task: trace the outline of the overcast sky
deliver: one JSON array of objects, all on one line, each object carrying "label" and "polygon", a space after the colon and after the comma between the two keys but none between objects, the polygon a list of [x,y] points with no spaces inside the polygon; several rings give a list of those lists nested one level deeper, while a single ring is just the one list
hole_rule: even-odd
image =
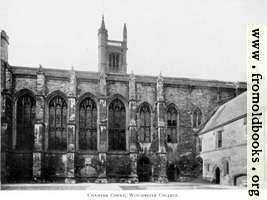
[{"label": "overcast sky", "polygon": [[246,24],[261,23],[266,23],[266,0],[142,0],[32,0],[0,0],[0,28],[5,30],[10,37],[9,56],[10,65],[37,67],[41,64],[46,67],[69,69],[73,66],[77,70],[97,71],[97,31],[100,25],[101,15],[104,14],[109,36],[112,40],[122,40],[123,23],[127,23],[128,33],[128,74],[132,71],[136,74],[157,75],[162,72],[163,76],[181,77],[235,81],[244,81],[246,77]]}]

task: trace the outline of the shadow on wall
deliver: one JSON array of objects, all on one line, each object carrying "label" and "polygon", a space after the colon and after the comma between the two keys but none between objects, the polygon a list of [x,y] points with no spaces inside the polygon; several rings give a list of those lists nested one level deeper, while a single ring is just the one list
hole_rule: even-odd
[{"label": "shadow on wall", "polygon": [[179,170],[179,174],[180,178],[185,177],[195,178],[202,177],[202,165],[203,161],[201,157],[196,157],[195,154],[189,154],[191,155],[186,155],[181,157],[173,163],[177,166],[177,167]]},{"label": "shadow on wall", "polygon": [[236,186],[247,186],[247,174],[237,174],[239,175],[235,175],[233,179],[233,184]]}]

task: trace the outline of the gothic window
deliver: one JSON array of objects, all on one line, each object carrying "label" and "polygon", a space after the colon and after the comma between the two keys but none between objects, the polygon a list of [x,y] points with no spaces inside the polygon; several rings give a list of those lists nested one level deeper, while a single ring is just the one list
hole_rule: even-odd
[{"label": "gothic window", "polygon": [[13,117],[12,112],[12,102],[10,98],[6,98],[5,116],[6,117],[5,120],[6,124],[7,122],[6,137],[4,136],[2,137],[2,141],[3,141],[7,148],[11,148],[12,144],[12,115]]},{"label": "gothic window", "polygon": [[90,98],[85,98],[81,103],[79,109],[79,149],[84,150],[97,150],[97,110],[96,103]]},{"label": "gothic window", "polygon": [[119,69],[120,54],[116,53],[113,53],[109,54],[109,65],[112,71],[117,72]]},{"label": "gothic window", "polygon": [[217,132],[217,148],[221,148],[222,146],[222,130],[221,130]]},{"label": "gothic window", "polygon": [[146,103],[142,105],[140,109],[140,128],[139,141],[142,142],[150,142],[151,134],[151,114],[149,106],[147,103]]},{"label": "gothic window", "polygon": [[109,114],[108,112],[109,118],[108,123],[109,131],[109,135],[108,139],[109,143],[109,150],[125,150],[126,148],[126,138],[125,134],[126,128],[126,118],[125,107],[123,103],[118,99],[115,99],[110,103],[109,108]]},{"label": "gothic window", "polygon": [[198,149],[200,153],[202,150],[202,138],[199,138],[199,144]]},{"label": "gothic window", "polygon": [[112,67],[113,55],[114,54],[109,54],[109,67]]},{"label": "gothic window", "polygon": [[246,126],[247,124],[247,117],[244,117],[243,120],[243,125]]},{"label": "gothic window", "polygon": [[167,142],[172,143],[176,143],[177,141],[177,111],[173,105],[170,105],[167,109]]},{"label": "gothic window", "polygon": [[115,65],[117,69],[119,66],[119,54],[116,54],[116,63],[115,61],[116,64]]},{"label": "gothic window", "polygon": [[210,164],[208,162],[206,165],[206,170],[209,171],[210,169]]},{"label": "gothic window", "polygon": [[16,147],[17,149],[26,150],[31,150],[33,149],[34,135],[34,129],[35,109],[35,102],[34,98],[27,94],[24,94],[18,98],[17,105],[17,130],[16,132],[17,136]]},{"label": "gothic window", "polygon": [[228,175],[229,173],[229,162],[227,161],[225,161],[225,175]]},{"label": "gothic window", "polygon": [[193,128],[197,128],[201,125],[202,115],[201,110],[198,108],[196,108],[193,113]]},{"label": "gothic window", "polygon": [[225,160],[222,162],[223,166],[223,174],[224,176],[229,174],[229,164],[228,160]]},{"label": "gothic window", "polygon": [[49,139],[48,137],[49,142],[48,145],[50,150],[66,150],[67,146],[67,106],[66,102],[63,98],[59,96],[55,96],[49,103]]}]

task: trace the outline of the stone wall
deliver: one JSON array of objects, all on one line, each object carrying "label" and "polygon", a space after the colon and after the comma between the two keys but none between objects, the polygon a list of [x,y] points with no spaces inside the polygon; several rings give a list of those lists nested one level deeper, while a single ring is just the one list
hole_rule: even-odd
[{"label": "stone wall", "polygon": [[23,77],[18,77],[16,78],[14,83],[15,85],[15,91],[13,92],[18,92],[22,90],[23,89],[28,89],[34,93],[36,93],[36,77],[26,77],[26,78],[22,76]]},{"label": "stone wall", "polygon": [[[202,140],[202,151],[200,155],[203,160],[203,178],[204,178],[212,182],[215,178],[215,169],[218,167],[221,173],[221,184],[232,185],[234,184],[234,180],[237,176],[241,175],[245,176],[247,171],[246,166],[247,166],[246,161],[247,160],[246,155],[247,144],[246,141],[246,126],[245,122],[246,118],[242,118],[238,120],[216,129],[199,136]],[[218,148],[216,145],[216,135],[218,131],[222,131],[222,147]],[[225,174],[225,168],[224,164],[225,160],[229,162],[229,174]]]},{"label": "stone wall", "polygon": [[[239,90],[234,83],[215,81],[206,81],[186,79],[143,76],[135,76],[110,74],[100,75],[98,73],[82,72],[70,70],[61,70],[41,68],[12,67],[12,87],[9,95],[12,97],[18,96],[23,89],[29,90],[36,97],[36,108],[35,137],[40,139],[35,141],[35,147],[32,158],[34,180],[44,178],[48,181],[54,181],[58,178],[68,178],[68,181],[75,178],[82,181],[95,181],[101,176],[104,180],[107,176],[104,165],[110,159],[129,158],[129,166],[132,171],[126,175],[130,177],[136,177],[136,171],[137,161],[141,154],[149,158],[152,168],[154,178],[150,180],[165,181],[167,164],[176,163],[181,156],[189,156],[191,160],[195,154],[195,131],[192,127],[192,112],[196,107],[200,108],[202,115],[202,123],[206,122],[217,107],[224,101],[232,98],[239,92],[246,90],[246,86],[241,84]],[[48,117],[47,109],[48,101],[52,94],[63,94],[68,103],[68,148],[63,152],[51,152],[47,151]],[[91,95],[96,102],[98,109],[101,110],[98,115],[102,119],[98,119],[98,151],[94,152],[80,152],[77,148],[77,125],[78,121],[77,116],[77,106],[81,99],[85,95]],[[107,132],[105,132],[107,127],[106,116],[109,102],[114,96],[118,96],[122,98],[126,108],[126,120],[127,148],[126,152],[117,153],[116,157],[107,154],[107,147],[99,141],[106,142]],[[145,102],[149,104],[151,111],[151,118],[152,122],[151,129],[152,141],[149,143],[139,143],[135,146],[134,140],[130,139],[136,132],[138,136],[139,123],[140,119],[138,114],[140,105]],[[171,103],[175,105],[179,114],[178,129],[178,143],[166,143],[166,107]],[[16,98],[12,98],[13,112],[16,112]],[[11,157],[16,156],[16,150],[11,148],[13,153]],[[2,77],[6,76],[1,68]],[[191,172],[181,172],[181,174],[188,174]],[[13,122],[17,121],[14,114]],[[6,80],[5,85],[9,85]],[[5,159],[5,154],[1,156]],[[13,129],[13,137],[15,128]]]}]

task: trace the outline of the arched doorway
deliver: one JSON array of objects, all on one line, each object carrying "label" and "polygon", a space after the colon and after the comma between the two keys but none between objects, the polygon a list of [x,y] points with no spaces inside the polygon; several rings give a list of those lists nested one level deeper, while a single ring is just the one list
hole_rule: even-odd
[{"label": "arched doorway", "polygon": [[235,175],[233,179],[233,183],[236,187],[237,185],[240,186],[241,185],[246,186],[247,185],[246,180],[247,182],[247,174],[237,174],[239,175]]},{"label": "arched doorway", "polygon": [[147,156],[143,156],[139,158],[137,165],[137,173],[139,181],[140,182],[147,182],[151,181],[152,171],[151,164],[149,158],[145,157]]},{"label": "arched doorway", "polygon": [[167,173],[168,181],[171,182],[176,181],[178,177],[179,173],[179,171],[177,167],[173,164],[169,164],[167,167]]},{"label": "arched doorway", "polygon": [[220,169],[217,167],[215,170],[215,182],[216,184],[220,184]]}]

